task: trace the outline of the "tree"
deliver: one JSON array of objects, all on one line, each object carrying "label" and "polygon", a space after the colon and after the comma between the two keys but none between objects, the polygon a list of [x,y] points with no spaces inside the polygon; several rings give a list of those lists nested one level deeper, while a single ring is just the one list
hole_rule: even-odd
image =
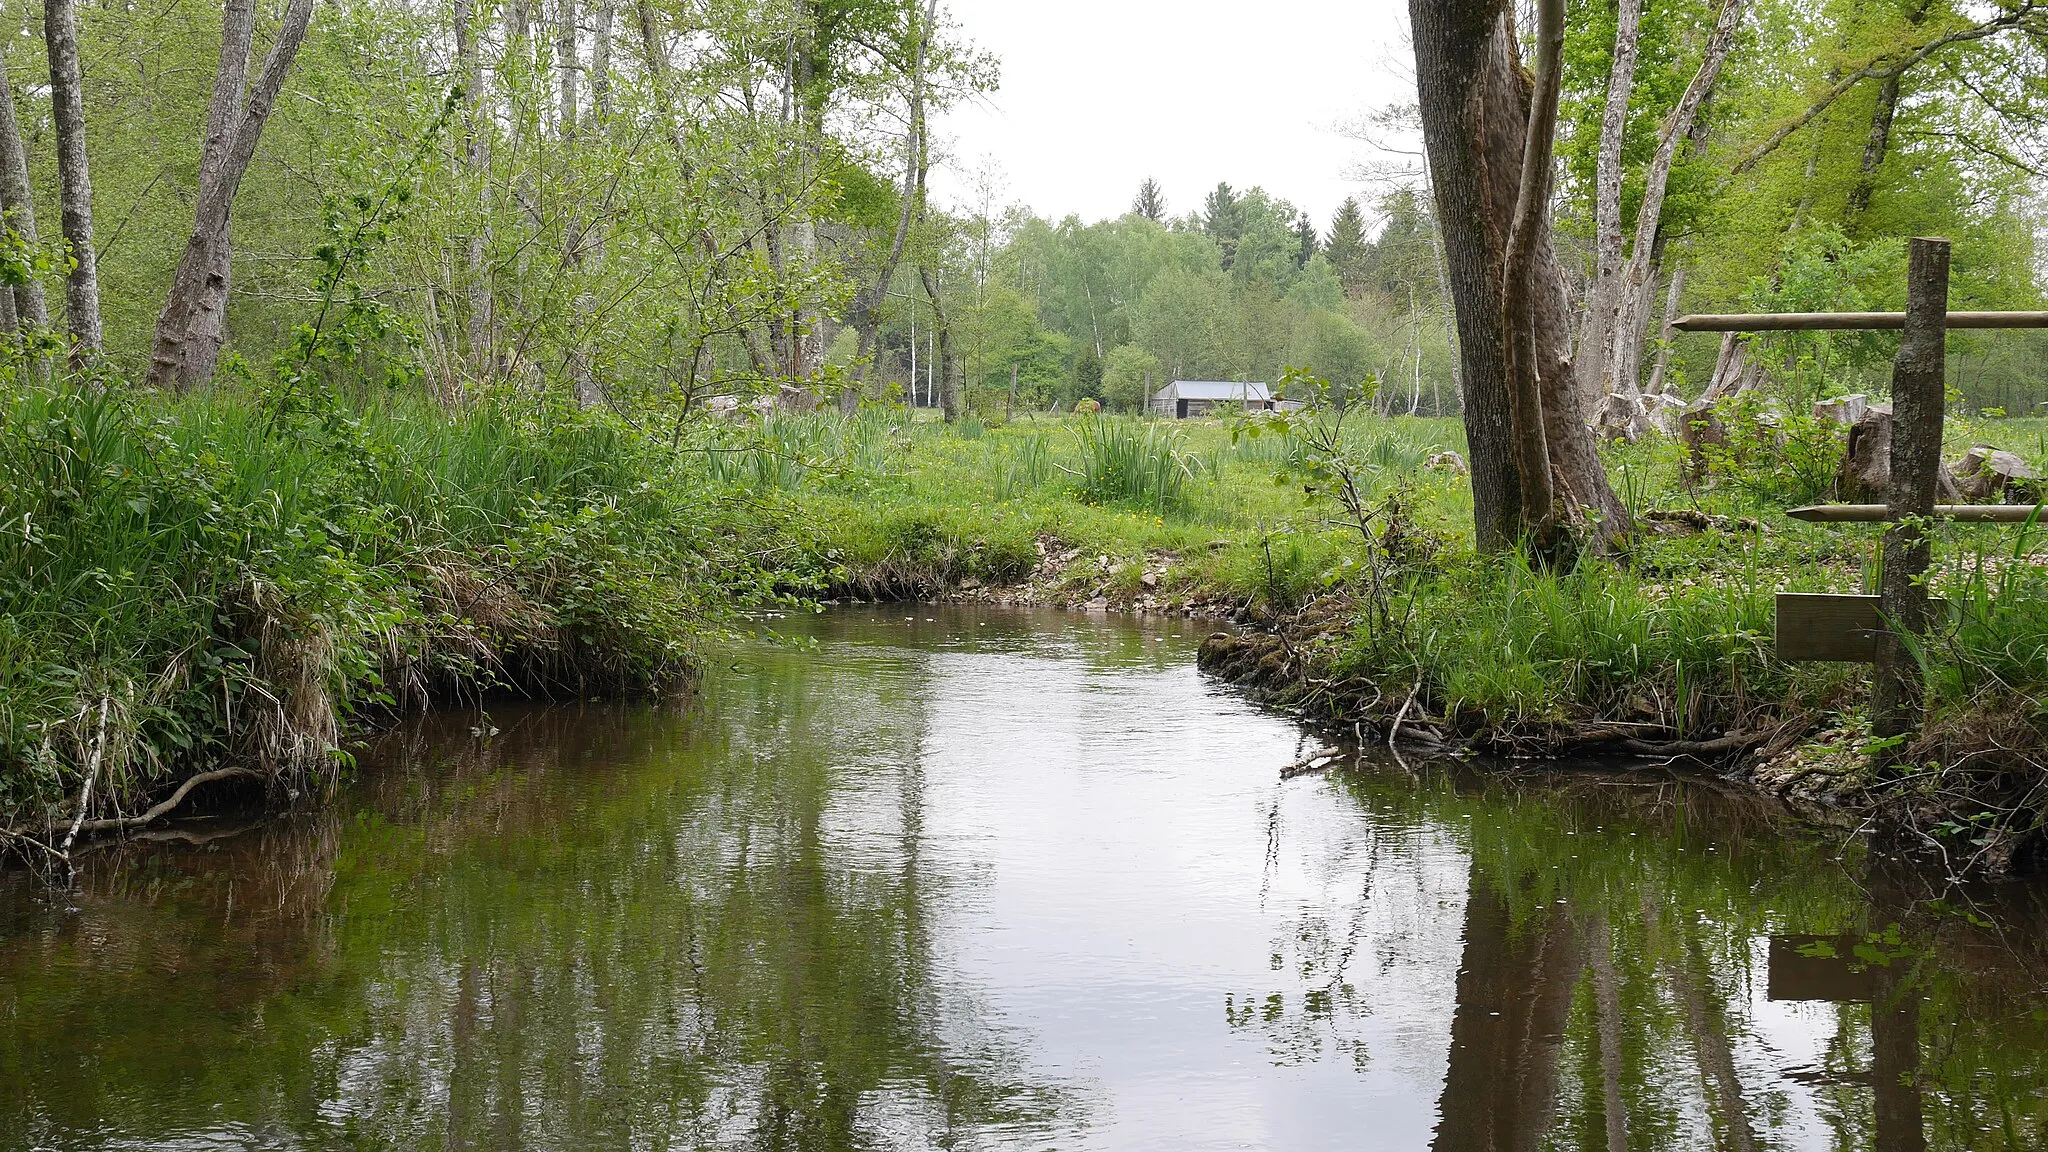
[{"label": "tree", "polygon": [[223,40],[202,147],[196,222],[178,266],[157,325],[147,383],[188,391],[211,380],[224,339],[231,261],[230,221],[232,206],[287,74],[307,32],[313,0],[290,0],[282,26],[254,86],[244,91],[254,40],[254,0],[227,0],[223,7]]},{"label": "tree", "polygon": [[[858,331],[860,372],[873,352],[881,319],[881,305],[893,281],[913,226],[924,218],[930,157],[926,118],[926,72],[937,15],[937,0],[928,0],[921,18],[914,19],[910,33],[909,66],[905,81],[905,95],[908,112],[904,144],[903,173],[896,224],[886,254],[871,281],[861,290],[848,310],[848,322]],[[841,398],[844,407],[851,397],[851,392]]]},{"label": "tree", "polygon": [[[0,50],[0,211],[6,214],[5,228],[30,247],[39,243],[26,155],[19,127],[11,82],[8,77],[4,50]],[[11,291],[16,327],[23,335],[48,328],[49,318],[42,286],[34,277],[30,277]]]},{"label": "tree", "polygon": [[1203,231],[1217,243],[1222,252],[1222,267],[1228,271],[1235,261],[1238,245],[1244,234],[1246,221],[1243,205],[1239,196],[1227,182],[1219,182],[1215,190],[1206,197],[1201,220]]},{"label": "tree", "polygon": [[1665,198],[1681,147],[1690,140],[1703,107],[1732,48],[1745,11],[1745,0],[1723,0],[1698,68],[1659,135],[1657,149],[1648,169],[1633,242],[1626,262],[1617,269],[1611,282],[1595,290],[1600,307],[1614,307],[1611,323],[1601,313],[1589,327],[1589,339],[1600,339],[1604,329],[1608,344],[1603,361],[1605,375],[1595,383],[1603,395],[1601,425],[1622,433],[1638,426],[1643,410],[1640,388],[1645,332],[1657,282],[1656,265]]},{"label": "tree", "polygon": [[71,362],[81,367],[97,359],[103,344],[97,252],[94,242],[92,190],[86,143],[86,127],[77,35],[76,0],[45,0],[44,28],[50,66],[53,119],[57,141],[62,232],[70,250],[71,267],[67,276],[66,319],[71,339]]},{"label": "tree", "polygon": [[1132,213],[1156,223],[1163,222],[1167,209],[1167,203],[1160,185],[1155,179],[1147,177],[1141,185],[1132,205]]},{"label": "tree", "polygon": [[1305,268],[1314,257],[1319,254],[1321,245],[1318,231],[1312,219],[1305,212],[1298,215],[1295,227],[1297,242],[1296,262],[1298,267]]},{"label": "tree", "polygon": [[1159,275],[1145,291],[1136,308],[1132,323],[1135,342],[1160,361],[1164,376],[1171,379],[1217,378],[1234,375],[1230,333],[1232,317],[1228,290],[1220,275],[1171,268]]},{"label": "tree", "polygon": [[[1538,531],[1544,518],[1574,524],[1598,547],[1626,531],[1627,511],[1614,495],[1579,410],[1569,357],[1568,309],[1544,211],[1529,211],[1523,193],[1532,158],[1547,161],[1548,146],[1528,147],[1534,102],[1506,0],[1411,0],[1419,101],[1458,326],[1466,427],[1471,454],[1476,540],[1483,550],[1504,550]],[[1531,518],[1516,461],[1540,435],[1558,505],[1555,516]],[[1533,369],[1538,402],[1518,426],[1511,401],[1511,341],[1520,341],[1523,370]],[[1522,245],[1517,263],[1522,285],[1513,298],[1521,310],[1510,315],[1507,278],[1510,234]]]},{"label": "tree", "polygon": [[1355,198],[1347,198],[1334,215],[1325,248],[1328,259],[1349,292],[1360,290],[1365,282],[1368,248],[1363,211]]},{"label": "tree", "polygon": [[1121,345],[1111,350],[1102,363],[1102,397],[1108,405],[1119,410],[1139,412],[1146,410],[1153,392],[1164,384],[1161,365],[1157,358],[1143,349],[1133,345]]}]

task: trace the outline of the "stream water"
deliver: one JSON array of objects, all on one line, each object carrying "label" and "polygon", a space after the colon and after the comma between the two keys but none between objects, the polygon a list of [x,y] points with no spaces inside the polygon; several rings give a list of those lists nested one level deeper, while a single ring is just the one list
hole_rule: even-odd
[{"label": "stream water", "polygon": [[690,705],[511,707],[439,715],[378,742],[336,805],[286,820],[188,824],[182,838],[94,852],[68,892],[18,871],[0,876],[0,1148],[1491,1149],[2048,1148],[2048,921],[2038,889],[1939,894],[1873,869],[1839,837],[1799,831],[1760,804],[1659,772],[1487,775],[1365,756],[1344,771],[1281,779],[1317,742],[1197,673],[1190,652],[1203,629],[1055,613],[897,608],[776,621],[797,643],[726,650]]}]

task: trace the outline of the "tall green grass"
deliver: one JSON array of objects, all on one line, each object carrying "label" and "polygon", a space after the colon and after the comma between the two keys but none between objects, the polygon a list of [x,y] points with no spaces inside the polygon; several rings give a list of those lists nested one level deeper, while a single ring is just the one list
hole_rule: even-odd
[{"label": "tall green grass", "polygon": [[1192,458],[1184,449],[1185,435],[1165,422],[1098,417],[1081,419],[1074,428],[1079,448],[1078,488],[1084,499],[1105,503],[1114,502],[1155,509],[1181,508],[1185,503],[1187,484],[1195,472]]},{"label": "tall green grass", "polygon": [[60,813],[93,767],[100,802],[128,806],[196,768],[233,761],[267,769],[280,789],[328,777],[343,726],[363,710],[496,685],[537,692],[651,688],[686,671],[695,639],[784,580],[749,551],[776,532],[745,504],[726,500],[701,465],[605,416],[485,406],[453,417],[425,404],[394,400],[325,418],[284,421],[252,400],[226,394],[177,401],[113,388],[17,386],[0,395],[0,826]]}]

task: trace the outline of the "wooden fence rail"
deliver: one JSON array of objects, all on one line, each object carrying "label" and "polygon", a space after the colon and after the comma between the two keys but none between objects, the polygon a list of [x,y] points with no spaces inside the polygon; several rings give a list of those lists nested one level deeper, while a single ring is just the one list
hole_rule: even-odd
[{"label": "wooden fence rail", "polygon": [[[1871,312],[1855,313],[1708,314],[1686,316],[1674,322],[1671,327],[1681,332],[1737,332],[1888,330],[1903,330],[1906,324],[1906,313]],[[1946,328],[1979,330],[1998,329],[2048,329],[2048,311],[2007,311],[2003,312],[1948,312]]]}]

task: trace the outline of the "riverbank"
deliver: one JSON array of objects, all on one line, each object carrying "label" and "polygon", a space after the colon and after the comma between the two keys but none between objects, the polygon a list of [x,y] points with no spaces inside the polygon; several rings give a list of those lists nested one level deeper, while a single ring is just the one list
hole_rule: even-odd
[{"label": "riverbank", "polygon": [[[1080,418],[944,425],[895,409],[649,425],[621,415],[500,402],[451,416],[430,405],[384,400],[280,423],[252,396],[190,400],[30,390],[8,401],[0,540],[0,825],[51,845],[85,812],[82,832],[120,830],[185,799],[194,779],[262,789],[273,803],[322,788],[346,767],[346,735],[435,702],[500,692],[554,699],[659,692],[687,682],[704,643],[750,629],[746,614],[762,605],[957,600],[1217,617],[1241,626],[1203,648],[1207,669],[1309,719],[1457,751],[1526,756],[1608,754],[1695,758],[1759,787],[1837,809],[1875,813],[1983,873],[2014,868],[2048,801],[2048,574],[2039,535],[2019,528],[1947,528],[1935,582],[1954,614],[1927,651],[1934,719],[1903,781],[1869,774],[1860,669],[1778,662],[1771,648],[1776,591],[1857,591],[1869,581],[1874,529],[1801,525],[1778,514],[1813,484],[1812,463],[1753,461],[1715,485],[1688,478],[1679,448],[1664,442],[1612,449],[1608,464],[1640,527],[1627,559],[1550,572],[1473,552],[1457,422],[1356,416],[1321,457],[1304,428]],[[2029,445],[2033,423],[1957,428],[1957,435]],[[1333,500],[1330,451],[1340,453],[1357,501]]]},{"label": "riverbank", "polygon": [[136,391],[30,387],[7,395],[0,419],[0,826],[17,848],[59,850],[74,837],[130,830],[179,808],[197,789],[259,791],[272,806],[326,790],[346,767],[347,736],[394,714],[493,691],[565,699],[664,691],[691,677],[697,648],[789,581],[775,558],[790,551],[776,507],[730,499],[697,468],[682,468],[658,442],[612,420],[544,406],[479,406],[452,416],[424,403],[391,399],[296,415],[234,393],[178,401]]},{"label": "riverbank", "polygon": [[[1931,721],[1900,775],[1877,776],[1867,730],[1868,670],[1852,665],[1782,663],[1773,650],[1776,592],[1859,592],[1873,580],[1877,527],[1808,525],[1783,517],[1782,509],[1826,497],[1828,432],[1772,459],[1731,449],[1717,483],[1689,476],[1681,448],[1667,442],[1609,448],[1611,474],[1640,526],[1625,560],[1551,572],[1472,551],[1464,478],[1429,460],[1463,446],[1450,422],[1360,419],[1344,441],[1369,522],[1360,530],[1294,435],[1246,436],[1223,423],[1158,430],[1186,462],[1186,486],[1152,517],[1133,510],[1134,499],[1090,499],[1089,439],[1067,425],[908,431],[895,475],[815,520],[847,573],[832,586],[845,599],[954,599],[1226,617],[1242,626],[1205,644],[1201,661],[1213,673],[1305,718],[1449,750],[1496,756],[1683,758],[1772,794],[1867,820],[1962,872],[1997,875],[2030,866],[2048,799],[2048,569],[2041,534],[2025,528],[1945,527],[1932,583],[1951,611],[1921,655],[1928,671]],[[1955,422],[1953,452],[1983,440],[2032,450],[2040,421]],[[1043,465],[1049,440],[1067,455]]]}]

